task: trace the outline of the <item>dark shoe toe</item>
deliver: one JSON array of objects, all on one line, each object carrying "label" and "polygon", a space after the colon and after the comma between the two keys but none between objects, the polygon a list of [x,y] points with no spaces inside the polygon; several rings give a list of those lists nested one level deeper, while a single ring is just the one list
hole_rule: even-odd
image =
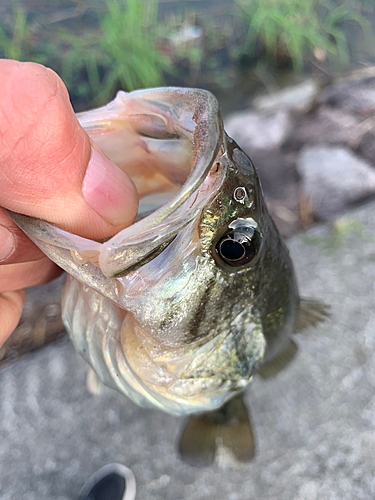
[{"label": "dark shoe toe", "polygon": [[83,487],[79,496],[79,500],[135,500],[136,488],[135,479],[131,470],[120,464],[108,464],[100,469],[95,473],[90,478]]}]

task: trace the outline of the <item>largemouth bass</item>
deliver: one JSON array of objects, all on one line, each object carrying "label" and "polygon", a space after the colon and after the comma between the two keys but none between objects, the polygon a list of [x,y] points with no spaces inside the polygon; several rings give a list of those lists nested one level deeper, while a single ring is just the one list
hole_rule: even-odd
[{"label": "largemouth bass", "polygon": [[[225,134],[217,99],[207,91],[172,88],[161,88],[120,94],[107,106],[77,115],[81,124],[90,137],[113,162],[133,179],[140,196],[139,212],[136,222],[105,242],[92,241],[69,233],[44,221],[12,213],[14,220],[45,253],[68,273],[63,299],[63,320],[76,349],[91,366],[103,383],[126,395],[139,405],[157,408],[166,412],[179,415],[216,410],[245,389],[256,372],[272,369],[272,361],[290,357],[295,352],[289,336],[301,326],[301,301],[290,256],[266,208],[257,173],[251,161],[233,140]],[[319,306],[306,323],[320,319]]]}]

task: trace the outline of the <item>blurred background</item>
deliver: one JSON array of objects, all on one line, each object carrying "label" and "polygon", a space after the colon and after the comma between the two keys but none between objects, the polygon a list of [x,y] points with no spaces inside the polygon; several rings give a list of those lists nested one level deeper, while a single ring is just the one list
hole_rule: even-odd
[{"label": "blurred background", "polygon": [[[194,470],[179,461],[173,444],[181,426],[179,419],[140,409],[109,392],[97,400],[85,392],[85,368],[66,339],[60,316],[60,296],[64,279],[29,291],[25,311],[16,331],[0,351],[0,490],[2,499],[70,499],[68,484],[78,488],[83,478],[108,461],[120,461],[132,467],[138,479],[141,498],[169,499],[212,498],[235,500],[241,498],[319,500],[371,499],[375,497],[373,466],[375,455],[374,385],[375,375],[374,287],[375,269],[375,97],[375,4],[373,0],[86,0],[0,0],[0,57],[39,62],[54,69],[66,83],[75,112],[106,104],[119,91],[167,85],[204,88],[216,94],[223,111],[226,130],[251,157],[259,172],[268,207],[291,250],[303,295],[320,299],[332,306],[332,319],[316,331],[298,337],[300,352],[296,362],[272,382],[254,381],[246,402],[251,405],[258,452],[254,462],[244,468],[229,463],[229,472]],[[26,470],[21,481],[17,475],[20,462]]]},{"label": "blurred background", "polygon": [[243,106],[245,98],[263,89],[271,90],[292,81],[296,75],[329,76],[349,69],[373,63],[375,59],[372,28],[375,22],[375,10],[372,0],[131,0],[93,0],[89,1],[59,0],[2,0],[0,8],[0,57],[39,62],[52,68],[62,77],[68,88],[76,111],[103,104],[113,97],[118,89],[130,91],[139,88],[172,85],[206,88],[216,93],[227,110]]}]

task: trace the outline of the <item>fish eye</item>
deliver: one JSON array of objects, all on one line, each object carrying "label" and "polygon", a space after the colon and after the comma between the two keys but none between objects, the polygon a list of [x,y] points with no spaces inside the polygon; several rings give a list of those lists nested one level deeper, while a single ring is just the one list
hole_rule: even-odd
[{"label": "fish eye", "polygon": [[226,264],[232,267],[238,267],[243,266],[251,262],[257,254],[259,250],[261,242],[261,238],[258,232],[254,228],[251,233],[248,228],[243,228],[239,227],[234,230],[230,230],[220,239],[216,245],[216,252],[218,257]]}]

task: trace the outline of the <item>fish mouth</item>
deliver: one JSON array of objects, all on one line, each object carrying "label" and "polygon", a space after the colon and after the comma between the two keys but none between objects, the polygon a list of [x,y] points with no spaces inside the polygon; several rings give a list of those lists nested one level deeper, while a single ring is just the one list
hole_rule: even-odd
[{"label": "fish mouth", "polygon": [[[138,263],[147,262],[148,256],[155,256],[165,248],[166,243],[172,241],[178,232],[196,218],[207,202],[207,189],[211,192],[218,190],[225,174],[220,172],[210,178],[201,195],[199,191],[213,168],[223,142],[223,126],[218,102],[210,92],[198,89],[170,88],[157,88],[127,93],[120,91],[112,102],[101,108],[78,114],[78,119],[92,141],[97,144],[104,154],[133,180],[140,198],[138,215],[134,223],[106,241],[97,242],[71,234],[43,221],[12,213],[11,217],[42,250],[64,269],[78,279],[103,293],[103,286],[99,289],[87,276],[96,272],[94,266],[100,269],[102,278],[111,278],[125,275],[138,267]],[[109,290],[107,296],[116,302],[116,294]],[[87,264],[85,269],[76,264]]]},{"label": "fish mouth", "polygon": [[136,223],[125,229],[105,243],[99,261],[102,272],[109,277],[123,275],[128,270],[175,236],[184,227],[195,218],[206,202],[193,198],[211,170],[222,143],[223,127],[217,100],[207,91],[170,88],[133,92],[129,94],[120,91],[115,100],[106,106],[78,117],[83,127],[106,155],[134,181],[140,200]]}]

